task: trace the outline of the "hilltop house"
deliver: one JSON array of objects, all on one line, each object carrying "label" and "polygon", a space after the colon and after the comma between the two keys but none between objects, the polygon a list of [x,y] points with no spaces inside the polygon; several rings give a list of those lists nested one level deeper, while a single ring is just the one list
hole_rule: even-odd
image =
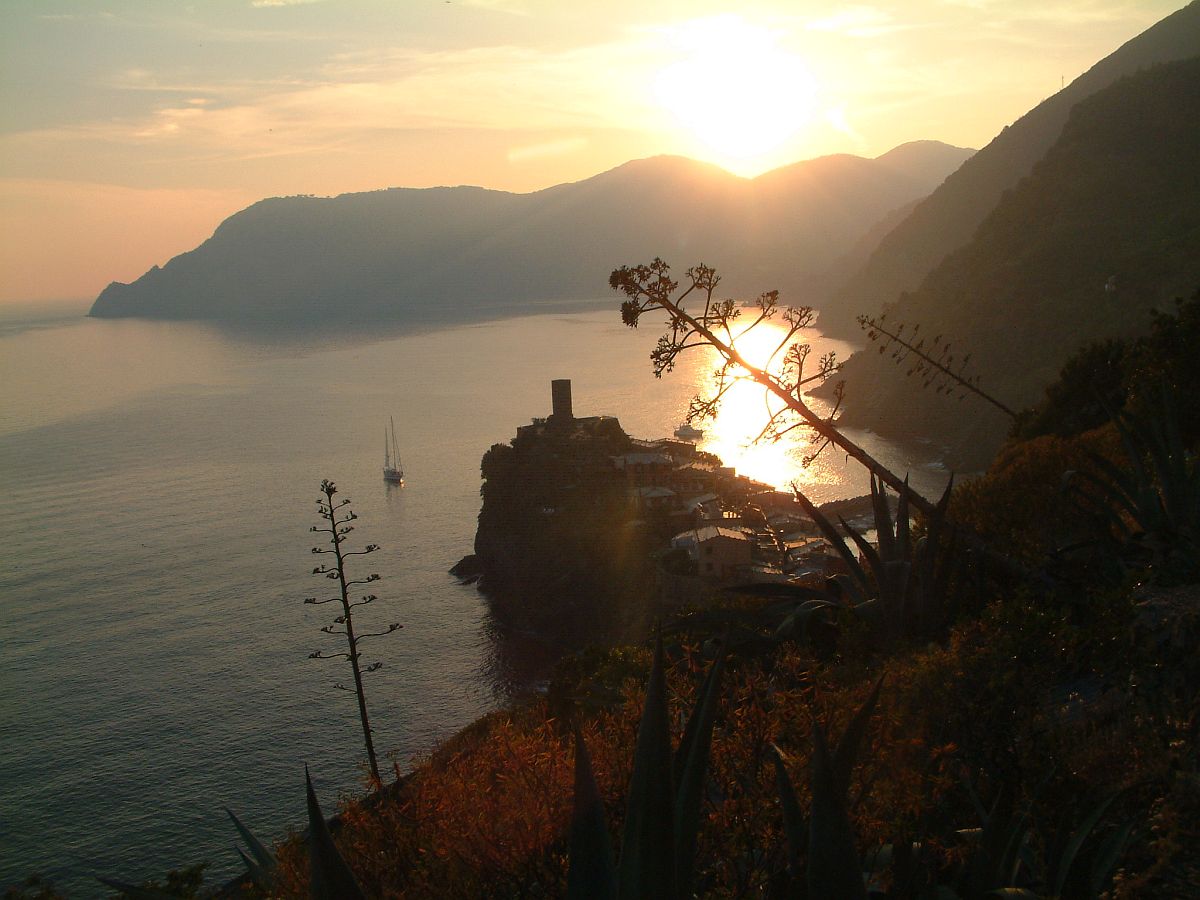
[{"label": "hilltop house", "polygon": [[680,533],[672,539],[672,547],[685,550],[696,565],[696,573],[704,577],[723,580],[735,577],[744,572],[752,562],[755,542],[752,536],[740,529],[716,525],[707,525]]}]

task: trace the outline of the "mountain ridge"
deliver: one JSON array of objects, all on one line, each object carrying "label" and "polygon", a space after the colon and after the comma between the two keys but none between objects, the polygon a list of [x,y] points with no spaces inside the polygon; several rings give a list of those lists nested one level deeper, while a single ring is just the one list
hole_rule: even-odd
[{"label": "mountain ridge", "polygon": [[208,240],[128,284],[112,283],[97,297],[90,314],[102,317],[137,316],[290,323],[303,322],[368,324],[374,321],[429,320],[540,300],[604,297],[608,273],[617,266],[661,256],[685,265],[708,261],[727,274],[726,288],[751,295],[777,287],[794,296],[816,275],[852,249],[885,216],[926,193],[971,151],[929,141],[903,151],[916,162],[905,167],[847,155],[820,157],[747,179],[703,162],[668,155],[635,160],[582,180],[520,194],[472,186],[386,189],[327,197],[300,196],[263,199],[225,219]]},{"label": "mountain ridge", "polygon": [[857,337],[856,316],[863,313],[875,314],[905,291],[911,291],[947,254],[969,242],[976,230],[1003,195],[1027,175],[1058,138],[1075,104],[1127,75],[1156,64],[1200,55],[1200,0],[1194,0],[1110,53],[1062,90],[1049,97],[1003,130],[989,143],[954,172],[913,210],[912,214],[881,240],[863,267],[838,288],[821,308],[823,328],[839,335]]},{"label": "mountain ridge", "polygon": [[[886,313],[894,328],[901,323],[951,342],[958,358],[971,354],[970,374],[978,375],[987,391],[1016,409],[1035,403],[1069,356],[1087,342],[1136,335],[1150,328],[1150,311],[1169,312],[1173,299],[1190,295],[1200,283],[1200,107],[1200,55],[1188,60],[1162,64],[1121,79],[1076,105],[1058,140],[1027,177],[1004,195],[967,244],[951,253],[910,293],[904,294]],[[949,445],[954,462],[971,469],[985,463],[1004,438],[1009,422],[981,404],[966,407],[925,389],[884,355],[868,350],[853,356],[845,365],[847,424],[866,425],[892,436],[920,436]]]}]

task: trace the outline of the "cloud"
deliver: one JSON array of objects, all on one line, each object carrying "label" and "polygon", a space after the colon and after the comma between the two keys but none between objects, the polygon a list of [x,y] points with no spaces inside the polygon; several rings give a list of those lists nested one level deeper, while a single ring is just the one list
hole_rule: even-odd
[{"label": "cloud", "polygon": [[512,148],[507,152],[507,159],[511,162],[517,163],[565,155],[578,152],[588,147],[588,142],[585,138],[576,136],[553,141]]},{"label": "cloud", "polygon": [[274,8],[303,5],[309,5],[314,3],[321,2],[321,0],[252,0],[251,7],[256,8]]},{"label": "cloud", "polygon": [[526,17],[532,15],[526,3],[521,0],[457,0],[463,5],[511,15]]},{"label": "cloud", "polygon": [[867,6],[853,6],[842,9],[827,17],[806,21],[805,26],[808,30],[838,33],[850,37],[875,37],[892,33],[905,28],[911,28],[911,25],[898,25],[890,14],[878,8]]}]

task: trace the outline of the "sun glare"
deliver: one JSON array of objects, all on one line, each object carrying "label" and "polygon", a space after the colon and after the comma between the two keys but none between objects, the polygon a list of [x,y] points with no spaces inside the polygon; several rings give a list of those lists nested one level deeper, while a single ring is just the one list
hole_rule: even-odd
[{"label": "sun glare", "polygon": [[682,57],[659,71],[654,93],[659,104],[683,124],[708,152],[720,158],[716,160],[743,174],[755,174],[767,166],[770,155],[799,133],[811,119],[815,107],[816,83],[802,59],[777,46],[778,36],[768,29],[749,24],[738,16],[730,15],[688,22],[671,29],[667,35]]},{"label": "sun glare", "polygon": [[[794,484],[819,501],[834,496],[844,488],[845,475],[831,461],[836,452],[827,452],[806,466],[805,459],[817,449],[819,439],[807,428],[797,428],[778,441],[756,440],[773,413],[781,408],[781,402],[769,395],[756,383],[747,380],[735,383],[726,395],[715,418],[700,424],[705,434],[700,443],[701,449],[714,453],[741,474],[784,490]],[[783,351],[776,353],[787,333],[781,322],[772,320],[747,331],[752,317],[747,317],[732,339],[738,351],[753,366],[775,369]],[[828,414],[828,404],[811,396],[808,401],[819,414]],[[831,349],[827,342],[818,339],[812,360]],[[718,360],[714,350],[703,366],[715,366]]]}]

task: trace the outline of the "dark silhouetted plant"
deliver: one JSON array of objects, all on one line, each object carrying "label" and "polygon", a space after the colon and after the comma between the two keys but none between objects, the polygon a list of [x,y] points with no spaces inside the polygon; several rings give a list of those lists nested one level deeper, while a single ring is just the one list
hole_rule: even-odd
[{"label": "dark silhouetted plant", "polygon": [[157,880],[153,880],[140,885],[102,877],[97,879],[106,886],[118,892],[118,896],[127,900],[191,900],[201,895],[203,880],[203,870],[207,865],[202,863],[193,866],[169,872],[162,883]]},{"label": "dark silhouetted plant", "polygon": [[274,884],[278,864],[274,853],[259,840],[231,809],[226,808],[226,812],[248,848],[249,854],[240,847],[235,847],[247,868],[247,872],[253,882],[264,891],[270,891]]},{"label": "dark silhouetted plant", "polygon": [[971,353],[956,358],[948,341],[944,341],[942,335],[937,335],[927,344],[927,336],[919,336],[920,324],[914,325],[910,331],[905,323],[888,323],[885,315],[877,317],[861,315],[857,319],[859,326],[876,345],[880,356],[891,350],[891,358],[899,365],[910,363],[906,375],[920,379],[924,388],[932,388],[937,393],[951,395],[957,392],[960,400],[970,393],[982,399],[1014,420],[1018,419],[1018,413],[979,387],[979,376],[967,374]]},{"label": "dark silhouetted plant", "polygon": [[364,894],[334,842],[318,802],[307,767],[305,771],[308,819],[308,843],[310,874],[310,896],[316,900],[362,900]]},{"label": "dark silhouetted plant", "polygon": [[[334,602],[341,603],[342,612],[332,623],[321,628],[322,632],[332,635],[345,635],[348,651],[328,652],[318,649],[309,658],[322,659],[344,658],[350,662],[361,724],[372,780],[377,785],[382,784],[371,731],[362,676],[381,667],[381,662],[360,666],[359,644],[365,639],[390,634],[403,626],[397,623],[390,624],[381,631],[357,634],[354,629],[353,609],[373,603],[378,598],[372,593],[352,602],[350,595],[351,588],[379,581],[380,576],[374,573],[356,581],[347,577],[346,564],[348,557],[368,555],[380,549],[377,544],[368,544],[361,550],[347,550],[345,545],[348,534],[354,530],[352,523],[357,517],[348,507],[350,501],[345,499],[335,502],[336,485],[328,480],[323,480],[320,487],[324,499],[317,500],[319,515],[326,522],[327,526],[312,526],[309,531],[328,535],[328,547],[312,547],[313,554],[334,554],[333,566],[323,564],[313,568],[313,574],[338,582],[338,595],[327,598],[306,598],[304,603],[318,605]],[[337,683],[338,688],[347,689]]]},{"label": "dark silhouetted plant", "polygon": [[661,635],[658,636],[638,734],[619,857],[615,870],[604,816],[582,736],[576,731],[575,815],[572,821],[569,895],[573,898],[671,898],[692,896],[693,868],[701,814],[701,806],[723,666],[723,653],[712,663],[677,748],[672,753]]},{"label": "dark silhouetted plant", "polygon": [[[648,264],[622,267],[612,272],[608,284],[628,298],[621,305],[622,322],[635,328],[644,314],[658,310],[667,314],[666,330],[650,355],[656,377],[670,371],[681,354],[695,348],[710,347],[723,359],[715,377],[715,393],[694,398],[687,418],[692,421],[712,415],[728,390],[738,381],[751,381],[763,387],[774,407],[769,406],[769,418],[759,437],[779,438],[798,427],[810,427],[820,439],[818,452],[832,443],[894,490],[907,496],[910,504],[923,513],[932,514],[934,506],[837,428],[833,418],[837,410],[824,417],[810,406],[803,395],[807,388],[830,377],[840,367],[832,353],[821,358],[814,372],[805,369],[811,346],[793,339],[815,319],[812,308],[779,305],[777,291],[764,293],[754,302],[753,319],[745,328],[735,327],[742,309],[730,299],[719,300],[713,296],[720,280],[714,268],[701,264],[685,271],[689,285],[676,295],[680,283],[670,278],[670,267],[659,258]],[[781,318],[787,329],[763,367],[752,364],[737,348],[739,336],[773,318]],[[703,307],[693,313],[685,309],[685,302],[694,294]]]},{"label": "dark silhouetted plant", "polygon": [[1156,579],[1170,583],[1194,580],[1200,573],[1200,462],[1183,440],[1176,409],[1168,388],[1163,384],[1153,410],[1137,413],[1122,412],[1114,419],[1124,448],[1125,465],[1121,466],[1097,454],[1091,455],[1095,471],[1081,470],[1067,474],[1066,485],[1068,496],[1082,509],[1090,513],[1101,535],[1100,551],[1110,558],[1121,562],[1126,569],[1151,569]]},{"label": "dark silhouetted plant", "polygon": [[[839,517],[840,529],[801,492],[795,491],[797,500],[842,560],[849,574],[834,577],[834,590],[841,593],[848,608],[866,615],[873,615],[889,634],[927,635],[944,626],[951,611],[951,577],[955,565],[957,545],[956,536],[946,521],[946,511],[952,491],[952,482],[948,484],[939,502],[925,518],[925,534],[919,541],[912,531],[907,493],[900,493],[894,521],[884,486],[872,476],[871,493],[877,541],[875,546]],[[858,553],[851,549],[846,537],[851,539]]]}]

